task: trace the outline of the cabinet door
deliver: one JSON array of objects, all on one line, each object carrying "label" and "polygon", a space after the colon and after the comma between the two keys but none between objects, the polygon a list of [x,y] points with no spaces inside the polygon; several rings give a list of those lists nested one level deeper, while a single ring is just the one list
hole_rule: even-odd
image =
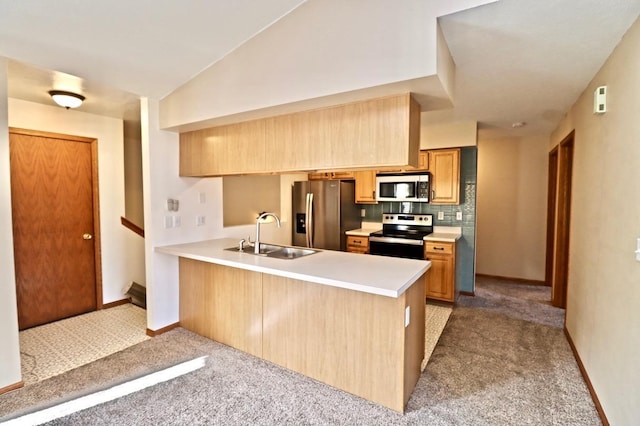
[{"label": "cabinet door", "polygon": [[429,167],[431,174],[431,189],[432,191],[431,204],[459,204],[460,176],[460,149],[445,149],[440,150],[429,151]]},{"label": "cabinet door", "polygon": [[354,173],[355,183],[355,203],[377,204],[375,195],[376,187],[376,171],[359,171]]},{"label": "cabinet door", "polygon": [[426,259],[431,261],[431,266],[426,283],[426,289],[425,294],[427,298],[431,298],[454,302],[453,279],[453,264],[451,256],[428,255],[430,256]]},{"label": "cabinet door", "polygon": [[445,243],[428,241],[425,245],[425,259],[430,260],[432,264],[426,282],[425,293],[426,297],[451,302],[455,301],[455,243],[443,242]]}]

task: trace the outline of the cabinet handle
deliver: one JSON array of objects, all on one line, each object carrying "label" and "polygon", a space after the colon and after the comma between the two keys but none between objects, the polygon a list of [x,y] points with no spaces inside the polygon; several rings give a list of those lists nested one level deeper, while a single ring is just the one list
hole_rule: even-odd
[{"label": "cabinet handle", "polygon": [[430,191],[432,192],[432,198],[431,196],[432,200],[435,198],[435,190]]},{"label": "cabinet handle", "polygon": [[444,247],[433,247],[434,250],[437,250],[444,251]]},{"label": "cabinet handle", "polygon": [[354,243],[360,244],[363,242],[360,240],[353,240]]}]

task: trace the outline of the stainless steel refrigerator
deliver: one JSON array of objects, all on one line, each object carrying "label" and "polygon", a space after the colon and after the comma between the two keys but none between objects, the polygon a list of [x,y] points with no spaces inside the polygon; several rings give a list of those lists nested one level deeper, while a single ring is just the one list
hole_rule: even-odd
[{"label": "stainless steel refrigerator", "polygon": [[292,194],[292,217],[295,221],[292,231],[292,243],[297,246],[346,251],[346,238],[345,234],[347,230],[360,228],[361,224],[359,209],[355,202],[355,183],[351,181],[303,181],[301,182],[294,182]]}]

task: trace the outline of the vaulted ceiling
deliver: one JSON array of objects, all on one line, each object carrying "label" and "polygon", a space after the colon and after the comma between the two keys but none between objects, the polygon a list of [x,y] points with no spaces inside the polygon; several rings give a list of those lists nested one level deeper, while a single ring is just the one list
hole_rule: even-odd
[{"label": "vaulted ceiling", "polygon": [[[161,99],[271,26],[276,25],[306,1],[298,0],[236,0],[200,1],[112,0],[108,1],[40,0],[21,1],[0,0],[0,55],[9,58],[9,97],[51,104],[46,92],[56,85],[79,91],[88,96],[84,111],[114,116],[122,115],[127,106],[140,95]],[[501,0],[496,2],[441,16],[439,22],[456,66],[454,108],[423,114],[423,119],[432,122],[475,120],[486,134],[497,137],[515,132],[548,134],[579,95],[640,13],[640,0]],[[511,122],[528,122],[524,129],[511,129]],[[457,0],[461,8],[475,3],[470,0]],[[367,0],[360,0],[362,14],[367,14]],[[389,3],[389,8],[395,7],[393,0],[375,0]]]}]

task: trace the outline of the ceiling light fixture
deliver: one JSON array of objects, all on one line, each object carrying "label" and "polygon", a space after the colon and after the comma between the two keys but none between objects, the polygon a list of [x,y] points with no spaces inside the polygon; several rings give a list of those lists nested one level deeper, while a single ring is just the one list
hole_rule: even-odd
[{"label": "ceiling light fixture", "polygon": [[513,128],[520,128],[525,126],[527,124],[524,122],[515,122],[510,126]]},{"label": "ceiling light fixture", "polygon": [[81,95],[69,92],[63,91],[53,90],[48,92],[53,100],[59,105],[66,108],[66,109],[79,107],[85,99],[85,97]]}]

